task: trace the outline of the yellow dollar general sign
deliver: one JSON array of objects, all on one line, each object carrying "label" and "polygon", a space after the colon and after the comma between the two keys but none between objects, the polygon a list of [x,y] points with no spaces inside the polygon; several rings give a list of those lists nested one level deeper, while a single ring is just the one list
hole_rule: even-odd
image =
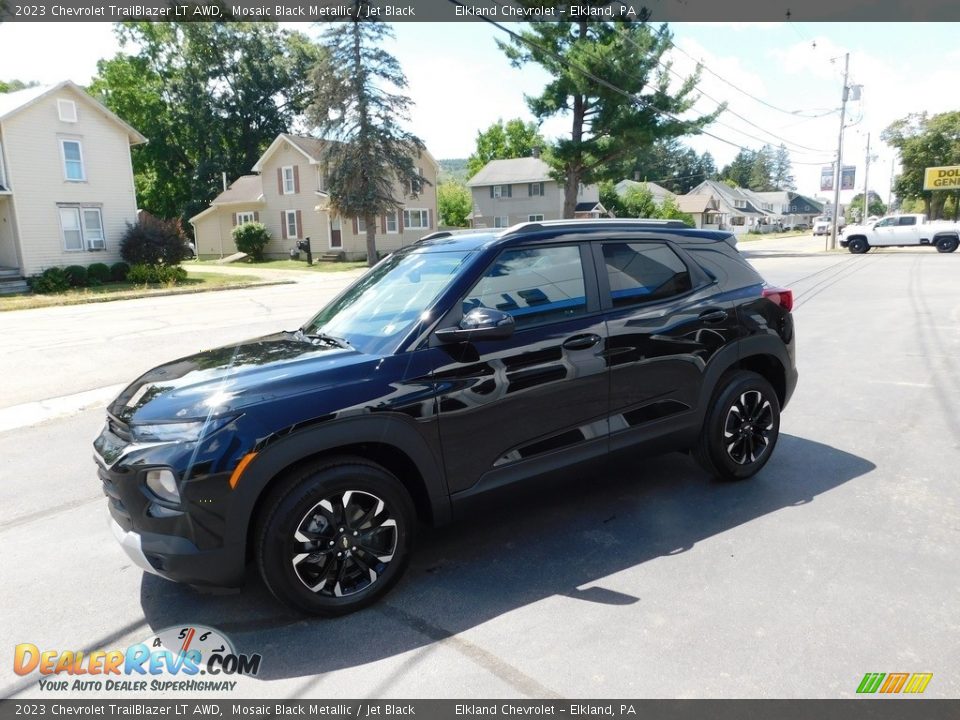
[{"label": "yellow dollar general sign", "polygon": [[932,678],[933,673],[866,673],[857,689],[857,694],[896,694],[900,693],[913,694],[923,693]]},{"label": "yellow dollar general sign", "polygon": [[960,165],[955,166],[931,167],[925,169],[924,178],[924,190],[939,190],[960,189]]}]

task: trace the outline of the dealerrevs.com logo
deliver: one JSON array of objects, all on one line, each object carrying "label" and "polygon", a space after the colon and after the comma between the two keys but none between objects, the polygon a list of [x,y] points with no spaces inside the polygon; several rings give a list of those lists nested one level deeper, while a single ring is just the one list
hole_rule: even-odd
[{"label": "dealerrevs.com logo", "polygon": [[262,658],[261,654],[238,654],[230,640],[221,632],[211,627],[194,625],[166,628],[140,643],[121,649],[99,650],[89,652],[68,650],[42,649],[31,643],[17,644],[14,654],[14,671],[21,676],[39,673],[39,688],[44,691],[107,691],[124,692],[167,691],[227,691],[235,689],[237,682],[228,677],[258,674]]}]

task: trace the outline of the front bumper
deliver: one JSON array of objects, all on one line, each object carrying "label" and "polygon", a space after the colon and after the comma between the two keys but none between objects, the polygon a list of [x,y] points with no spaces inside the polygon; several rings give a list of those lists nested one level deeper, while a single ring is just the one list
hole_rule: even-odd
[{"label": "front bumper", "polygon": [[844,248],[848,247],[849,242],[848,240],[844,238],[839,241],[839,245]]}]

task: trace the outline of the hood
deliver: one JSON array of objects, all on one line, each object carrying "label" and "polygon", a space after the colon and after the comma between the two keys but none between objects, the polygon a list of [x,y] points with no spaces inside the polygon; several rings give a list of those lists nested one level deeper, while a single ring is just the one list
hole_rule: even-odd
[{"label": "hood", "polygon": [[322,389],[328,386],[341,385],[366,376],[369,364],[380,359],[336,344],[298,339],[291,333],[279,333],[203,352],[161,365],[147,372],[126,388],[107,409],[112,415],[126,423],[182,422],[241,412],[249,404]]}]

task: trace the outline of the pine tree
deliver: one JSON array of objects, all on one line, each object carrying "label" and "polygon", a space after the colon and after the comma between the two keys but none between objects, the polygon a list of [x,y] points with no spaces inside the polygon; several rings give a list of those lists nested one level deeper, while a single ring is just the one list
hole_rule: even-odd
[{"label": "pine tree", "polygon": [[792,173],[792,166],[789,153],[784,144],[781,144],[776,151],[774,158],[771,180],[776,190],[796,190],[796,186],[794,177]]},{"label": "pine tree", "polygon": [[410,98],[401,93],[408,85],[398,61],[383,49],[384,41],[394,36],[388,25],[368,17],[371,0],[353,0],[351,22],[332,22],[320,40],[327,53],[314,72],[315,100],[308,113],[326,143],[323,160],[326,166],[329,202],[329,208],[340,216],[361,218],[365,221],[367,258],[370,267],[377,262],[375,217],[390,211],[402,209],[402,198],[397,198],[398,188],[416,190],[425,181],[417,172],[414,161],[424,149],[423,141],[402,127],[409,119]]}]

